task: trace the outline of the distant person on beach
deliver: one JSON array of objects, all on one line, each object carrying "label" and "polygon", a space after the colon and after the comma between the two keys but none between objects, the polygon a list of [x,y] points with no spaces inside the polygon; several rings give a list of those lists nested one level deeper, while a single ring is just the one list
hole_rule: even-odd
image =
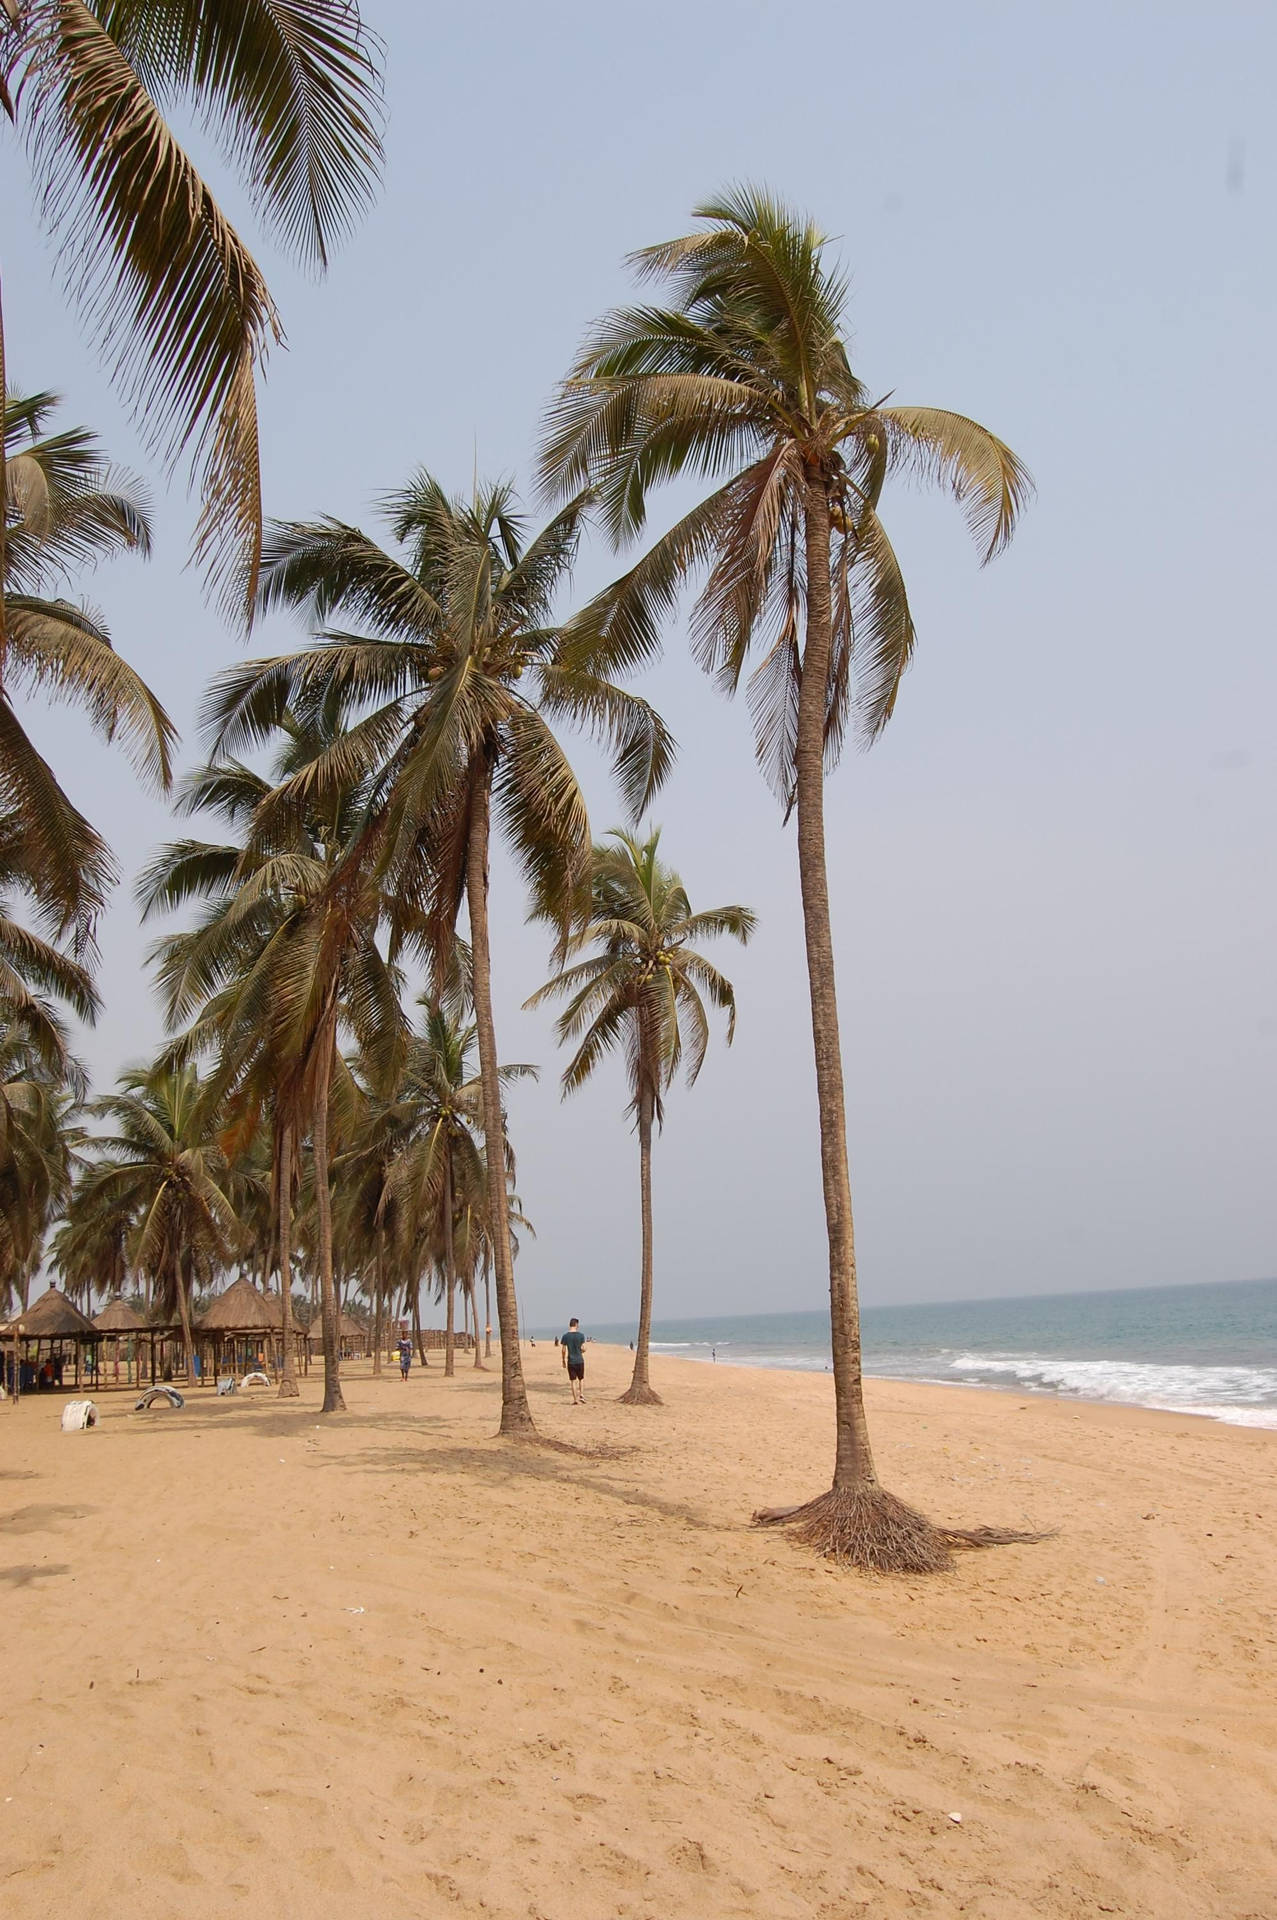
[{"label": "distant person on beach", "polygon": [[398,1343],[398,1353],[401,1376],[404,1381],[408,1382],[412,1358],[412,1344],[409,1337],[403,1336]]},{"label": "distant person on beach", "polygon": [[568,1331],[561,1336],[560,1346],[571,1389],[573,1403],[582,1404],[584,1400],[583,1384],[585,1367],[584,1358],[585,1337],[580,1331],[578,1318],[572,1317]]}]

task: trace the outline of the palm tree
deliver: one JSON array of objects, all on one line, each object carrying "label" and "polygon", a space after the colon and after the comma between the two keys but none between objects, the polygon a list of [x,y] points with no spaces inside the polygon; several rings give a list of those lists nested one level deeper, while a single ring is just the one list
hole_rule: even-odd
[{"label": "palm tree", "polygon": [[71,801],[25,731],[11,698],[12,692],[36,693],[76,701],[107,740],[120,739],[145,780],[167,788],[174,729],[153,694],[114,649],[101,615],[64,597],[60,590],[81,570],[120,550],[150,553],[150,527],[146,499],[129,476],[113,469],[95,436],[82,427],[50,431],[57,395],[8,395],[4,415],[8,497],[0,522],[7,523],[7,539],[0,543],[5,620],[0,635],[0,836],[21,844],[26,889],[52,931],[71,934],[79,955],[90,949],[94,922],[114,869],[104,841]]},{"label": "palm tree", "polygon": [[[435,1266],[445,1303],[445,1377],[455,1372],[455,1298],[459,1272],[457,1237],[471,1245],[471,1214],[490,1212],[487,1160],[482,1138],[485,1103],[481,1076],[474,1072],[475,1027],[444,1005],[424,996],[424,1029],[413,1036],[392,1110],[398,1138],[385,1175],[383,1204],[393,1206],[401,1236],[417,1245],[426,1263]],[[537,1074],[534,1066],[509,1064],[497,1070],[501,1087]],[[513,1161],[506,1145],[507,1169],[513,1172]]]},{"label": "palm tree", "polygon": [[879,1486],[863,1408],[856,1274],[842,1068],[825,854],[824,781],[854,720],[870,742],[891,717],[915,636],[904,581],[877,508],[891,474],[940,483],[963,508],[986,562],[1008,542],[1031,485],[1017,457],[981,425],[948,411],[881,404],[851,368],[844,342],[846,281],[826,260],[823,235],[765,192],[741,187],[698,209],[699,231],[634,255],[639,277],[668,286],[671,304],[614,310],[592,332],[551,408],[541,474],[551,492],[596,486],[603,520],[618,543],[641,533],[650,489],[682,473],[713,475],[723,481],[592,604],[580,621],[573,661],[601,675],[633,667],[658,651],[662,623],[689,577],[705,575],[692,619],[693,651],[727,691],[735,691],[755,650],[762,650],[748,687],[759,759],[787,814],[795,812],[818,1092],[823,1190],[827,1228],[837,1439],[833,1484],[828,1494],[780,1516],[822,1552],[866,1566],[925,1569],[948,1564],[948,1542]]},{"label": "palm tree", "polygon": [[42,1033],[33,1042],[28,1021],[10,1021],[8,1005],[0,994],[0,1310],[17,1294],[20,1307],[25,1310],[31,1278],[40,1265],[47,1229],[69,1193],[76,1152],[82,1138],[75,1118],[85,1090],[83,1070],[60,1047],[52,1059]]},{"label": "palm tree", "polygon": [[93,1156],[76,1189],[84,1215],[128,1225],[131,1263],[152,1281],[154,1303],[161,1315],[180,1323],[188,1381],[195,1381],[191,1302],[198,1279],[206,1282],[229,1255],[239,1225],[225,1189],[228,1167],[216,1137],[205,1088],[194,1065],[160,1065],[127,1071],[114,1092],[91,1103],[88,1112],[110,1124],[111,1130],[91,1142]]},{"label": "palm tree", "polygon": [[[488,901],[489,842],[494,811],[531,886],[535,911],[562,926],[571,916],[588,869],[590,841],[585,801],[549,721],[561,717],[583,723],[611,741],[626,799],[640,810],[669,767],[671,741],[654,710],[605,678],[566,665],[553,606],[576,553],[587,497],[577,498],[531,539],[509,486],[477,487],[470,502],[451,497],[424,471],[387,502],[402,558],[386,553],[358,529],[330,520],[274,527],[263,561],[261,605],[301,609],[318,638],[308,650],[232,668],[216,682],[208,710],[220,751],[264,738],[283,705],[303,714],[334,690],[366,710],[341,741],[293,782],[293,803],[307,806],[330,785],[371,782],[364,846],[395,903],[396,936],[430,952],[437,982],[450,966],[461,899],[467,904],[485,1141],[493,1165],[504,1163],[505,1141],[492,996]],[[502,1434],[534,1434],[520,1360],[507,1189],[489,1181],[493,1258],[502,1349]],[[328,629],[339,613],[372,629],[365,635]]]},{"label": "palm tree", "polygon": [[170,1023],[194,1022],[176,1053],[218,1049],[218,1063],[210,1082],[217,1103],[237,1109],[270,1106],[275,1134],[274,1157],[283,1320],[287,1324],[291,1268],[289,1229],[296,1145],[309,1133],[315,1170],[316,1260],[319,1274],[325,1360],[324,1412],[343,1411],[333,1255],[329,1126],[334,1077],[344,1073],[338,1042],[343,1020],[354,1033],[366,1058],[392,1073],[405,1034],[397,971],[377,945],[387,906],[374,874],[349,854],[367,795],[357,783],[341,788],[331,781],[300,810],[275,805],[281,787],[293,791],[309,767],[339,750],[346,733],[343,704],[329,696],[299,724],[285,711],[276,716],[275,731],[283,737],[275,788],[236,761],[216,759],[194,776],[180,803],[191,809],[213,805],[242,827],[242,846],[187,842],[164,848],[138,882],[144,913],[202,893],[211,904],[197,928],[161,941],[155,953]]},{"label": "palm tree", "polygon": [[648,1375],[653,1290],[652,1132],[664,1122],[664,1098],[682,1066],[689,1086],[697,1079],[708,1047],[709,1027],[703,995],[728,1015],[727,1044],[734,1036],[735,1002],[733,986],[690,942],[729,933],[746,944],[756,925],[754,913],[738,904],[693,914],[681,877],[658,857],[660,828],[642,840],[620,829],[594,850],[591,919],[565,943],[568,956],[596,947],[599,951],[560,972],[525,1003],[530,1009],[549,997],[570,997],[557,1029],[561,1042],[580,1042],[562,1078],[565,1094],[579,1089],[611,1050],[623,1050],[640,1149],[641,1277],[639,1327],[632,1381],[622,1400],[633,1405],[661,1404]]},{"label": "palm tree", "polygon": [[[271,345],[284,337],[263,273],[163,117],[178,102],[203,122],[285,249],[318,271],[371,196],[380,167],[380,47],[363,25],[353,0],[2,0],[0,7],[0,106],[18,127],[31,159],[38,211],[57,245],[71,291],[154,447],[171,463],[192,449],[203,498],[194,551],[222,585],[224,601],[251,617],[262,538],[256,378]],[[4,391],[3,329],[0,325],[0,394]],[[7,493],[0,459],[0,501]]]}]

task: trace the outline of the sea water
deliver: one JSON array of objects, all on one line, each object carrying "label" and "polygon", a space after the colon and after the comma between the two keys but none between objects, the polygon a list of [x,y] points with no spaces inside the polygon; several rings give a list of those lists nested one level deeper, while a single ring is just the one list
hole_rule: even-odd
[{"label": "sea water", "polygon": [[[948,1384],[962,1384],[1140,1405],[1214,1417],[1235,1424],[1277,1428],[1277,1279],[862,1309],[865,1371],[876,1376]],[[821,1371],[831,1363],[827,1310],[653,1321],[652,1351],[705,1362]],[[636,1334],[634,1324],[588,1327],[595,1338],[627,1344]]]}]

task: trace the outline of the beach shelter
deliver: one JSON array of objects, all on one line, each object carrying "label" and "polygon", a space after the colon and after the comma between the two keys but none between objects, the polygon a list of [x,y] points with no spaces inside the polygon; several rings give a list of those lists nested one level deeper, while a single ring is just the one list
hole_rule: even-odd
[{"label": "beach shelter", "polygon": [[6,1388],[19,1393],[42,1389],[61,1390],[69,1368],[73,1368],[73,1384],[79,1388],[83,1374],[96,1373],[96,1356],[102,1337],[92,1321],[60,1290],[52,1286],[35,1303],[0,1330],[0,1339],[12,1349],[12,1360],[6,1364]]},{"label": "beach shelter", "polygon": [[[207,1303],[195,1326],[195,1340],[203,1380],[216,1379],[220,1373],[238,1374],[269,1367],[278,1375],[282,1368],[281,1307],[279,1294],[263,1294],[247,1277],[241,1277]],[[300,1364],[305,1358],[305,1337],[290,1304],[289,1323],[296,1358]]]},{"label": "beach shelter", "polygon": [[[338,1317],[338,1339],[339,1355],[342,1360],[365,1358],[371,1349],[371,1338],[368,1328],[355,1315],[343,1310]],[[323,1353],[321,1317],[317,1317],[311,1324],[307,1334],[307,1341],[311,1357],[318,1357]]]},{"label": "beach shelter", "polygon": [[99,1357],[99,1385],[133,1385],[141,1382],[146,1375],[146,1360],[149,1356],[149,1372],[152,1382],[156,1378],[155,1341],[162,1330],[149,1325],[140,1313],[117,1293],[94,1318],[93,1324],[104,1337]]}]

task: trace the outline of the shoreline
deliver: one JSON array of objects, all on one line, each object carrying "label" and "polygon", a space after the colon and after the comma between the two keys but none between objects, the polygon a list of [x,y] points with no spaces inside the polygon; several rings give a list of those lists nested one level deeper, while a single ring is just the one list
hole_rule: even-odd
[{"label": "shoreline", "polygon": [[[1277,1433],[1277,1408],[1223,1407],[1217,1412],[1200,1405],[1179,1407],[1058,1392],[1020,1384],[977,1383],[891,1374],[877,1374],[866,1368],[864,1375],[865,1386],[933,1388],[942,1392],[987,1394],[1000,1398],[1017,1396],[1043,1403],[1162,1414],[1175,1418],[1203,1419],[1211,1424],[1244,1431]],[[757,1373],[832,1380],[830,1368],[785,1367],[767,1362],[716,1360],[671,1352],[653,1345],[652,1363],[674,1364]],[[631,1350],[612,1342],[598,1341],[590,1347],[627,1355]],[[1250,1410],[1262,1417],[1256,1419],[1230,1418],[1236,1414],[1244,1415]]]},{"label": "shoreline", "polygon": [[596,1342],[587,1350],[586,1405],[573,1409],[552,1345],[523,1353],[542,1449],[498,1440],[499,1372],[436,1367],[374,1381],[367,1362],[342,1370],[349,1413],[322,1420],[316,1368],[292,1403],[263,1390],[138,1416],[123,1394],[103,1394],[98,1428],[63,1435],[58,1394],[0,1409],[0,1585],[6,1616],[6,1714],[0,1718],[0,1875],[14,1920],[39,1920],[52,1905],[159,1920],[177,1908],[216,1920],[265,1904],[320,1920],[408,1920],[435,1909],[468,1920],[846,1920],[1016,1920],[1114,1913],[1132,1920],[1234,1920],[1268,1913],[1277,1876],[1277,1637],[1271,1434],[1149,1409],[876,1379],[867,1384],[873,1442],[883,1483],[945,1524],[1055,1528],[1042,1542],[960,1555],[950,1575],[888,1579],[837,1571],[749,1515],[827,1486],[832,1450],[831,1375],[652,1359],[663,1408],[621,1407],[630,1351]]}]

